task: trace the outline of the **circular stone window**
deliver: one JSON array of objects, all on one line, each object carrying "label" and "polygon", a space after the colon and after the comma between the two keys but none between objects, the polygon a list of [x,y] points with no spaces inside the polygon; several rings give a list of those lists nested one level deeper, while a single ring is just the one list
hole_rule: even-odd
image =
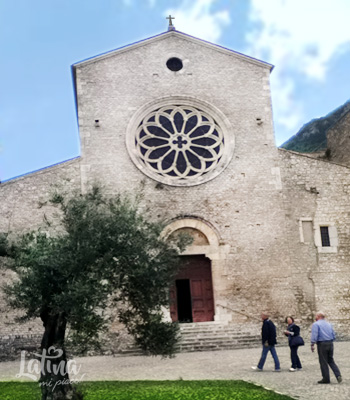
[{"label": "circular stone window", "polygon": [[180,70],[183,68],[183,64],[181,60],[178,58],[173,57],[168,60],[166,64],[168,68],[169,69],[175,72]]},{"label": "circular stone window", "polygon": [[228,122],[225,118],[221,123],[213,116],[211,112],[204,109],[203,104],[199,107],[182,103],[181,102],[152,108],[139,117],[135,117],[129,127],[127,137],[127,144],[130,155],[137,167],[141,169],[143,173],[160,182],[176,186],[188,186],[200,184],[217,176],[227,165],[231,157],[234,143],[232,131],[229,138],[227,126]]}]

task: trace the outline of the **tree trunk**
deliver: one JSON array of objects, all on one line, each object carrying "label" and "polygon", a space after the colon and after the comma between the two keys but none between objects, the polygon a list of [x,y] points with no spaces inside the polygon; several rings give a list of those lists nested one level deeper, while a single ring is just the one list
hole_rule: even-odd
[{"label": "tree trunk", "polygon": [[67,322],[64,313],[52,314],[50,310],[46,310],[40,315],[45,329],[41,344],[41,376],[40,380],[42,400],[73,400],[82,399],[82,396],[77,394],[71,384],[68,373],[66,352],[64,347],[66,327]]}]

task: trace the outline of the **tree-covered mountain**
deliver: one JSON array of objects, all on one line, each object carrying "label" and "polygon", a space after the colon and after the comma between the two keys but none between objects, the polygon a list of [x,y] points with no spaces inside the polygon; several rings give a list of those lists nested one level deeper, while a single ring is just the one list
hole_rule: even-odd
[{"label": "tree-covered mountain", "polygon": [[346,113],[350,110],[350,99],[348,101],[325,116],[320,118],[314,119],[307,123],[293,136],[281,145],[282,148],[299,152],[308,153],[316,152],[324,150],[327,148],[327,142],[326,131]]}]

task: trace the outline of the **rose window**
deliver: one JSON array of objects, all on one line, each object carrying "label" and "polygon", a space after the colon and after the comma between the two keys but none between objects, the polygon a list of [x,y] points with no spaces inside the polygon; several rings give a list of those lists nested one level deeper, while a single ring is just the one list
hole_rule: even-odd
[{"label": "rose window", "polygon": [[221,161],[225,147],[224,137],[219,125],[210,115],[203,111],[194,107],[177,105],[178,106],[165,106],[149,113],[138,126],[135,138],[135,144],[137,155],[147,169],[170,182],[181,184],[181,181],[191,181],[207,174],[215,168]]}]

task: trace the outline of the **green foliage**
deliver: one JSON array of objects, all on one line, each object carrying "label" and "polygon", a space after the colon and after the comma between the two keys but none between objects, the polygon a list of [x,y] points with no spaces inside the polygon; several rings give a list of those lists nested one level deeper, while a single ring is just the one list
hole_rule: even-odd
[{"label": "green foliage", "polygon": [[[120,382],[116,381],[94,382],[83,382],[77,385],[78,389],[84,393],[84,399],[89,400],[144,400],[148,399],[167,400],[171,399],[188,400],[203,400],[208,399],[225,400],[229,399],[246,400],[293,400],[288,396],[278,394],[253,384],[241,381],[204,381],[134,381]],[[0,383],[1,400],[35,400],[39,398],[40,391],[37,384],[33,383],[24,383],[10,382],[8,383]]]},{"label": "green foliage", "polygon": [[0,257],[4,257],[8,255],[7,235],[3,233],[0,232]]},{"label": "green foliage", "polygon": [[[138,210],[138,203],[122,196],[108,197],[98,187],[94,187],[87,193],[69,198],[57,193],[51,201],[61,210],[63,228],[60,233],[48,234],[39,230],[22,236],[13,246],[13,254],[14,262],[11,268],[17,273],[18,279],[5,287],[10,305],[25,312],[22,320],[40,317],[44,320],[47,315],[63,315],[68,323],[73,340],[81,345],[84,350],[98,343],[98,334],[109,323],[103,311],[113,303],[118,309],[118,315],[143,348],[154,354],[172,354],[176,340],[177,327],[161,320],[162,306],[168,306],[169,286],[176,274],[179,262],[179,253],[189,241],[181,237],[177,242],[168,242],[160,236],[163,225],[148,221]],[[159,347],[156,342],[160,336],[156,330],[163,334],[163,340],[159,342]]]},{"label": "green foliage", "polygon": [[130,333],[134,336],[136,344],[143,350],[152,354],[173,355],[167,349],[175,349],[178,337],[179,328],[177,323],[167,322],[162,321],[161,314],[151,314],[143,323],[137,314],[128,312],[121,315],[121,321],[127,326]]},{"label": "green foliage", "polygon": [[[321,126],[323,125],[319,124],[312,120],[307,126],[302,128],[299,132],[282,145],[281,147],[285,149],[303,153],[309,153],[321,151],[326,149],[327,145],[326,129]],[[313,134],[309,134],[308,129],[314,129]]]}]

